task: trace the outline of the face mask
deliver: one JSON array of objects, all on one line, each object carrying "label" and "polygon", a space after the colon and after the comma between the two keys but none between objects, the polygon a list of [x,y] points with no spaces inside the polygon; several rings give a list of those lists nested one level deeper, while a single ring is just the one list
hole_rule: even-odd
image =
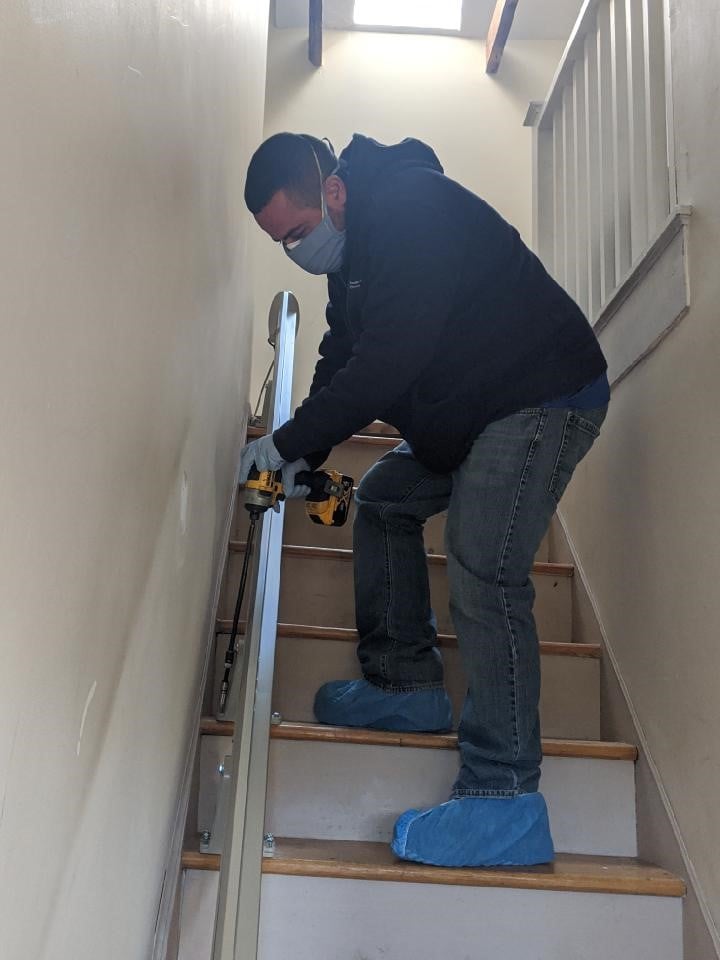
[{"label": "face mask", "polygon": [[317,275],[333,273],[339,270],[342,265],[345,246],[345,231],[337,230],[331,220],[326,204],[320,167],[313,149],[320,179],[322,220],[309,234],[302,239],[283,244],[284,250],[291,260],[309,273]]}]

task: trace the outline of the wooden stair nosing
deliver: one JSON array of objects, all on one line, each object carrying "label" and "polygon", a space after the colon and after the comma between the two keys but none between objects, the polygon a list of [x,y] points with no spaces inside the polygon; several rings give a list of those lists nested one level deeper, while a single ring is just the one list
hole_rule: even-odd
[{"label": "wooden stair nosing", "polygon": [[201,736],[221,736],[234,737],[234,721],[219,720],[211,716],[202,716],[200,722],[199,730]]},{"label": "wooden stair nosing", "polygon": [[[324,742],[455,750],[459,747],[457,733],[434,734],[393,732],[286,721],[271,726],[271,738],[279,740],[315,742]],[[637,761],[637,748],[631,744],[616,742],[542,738],[543,757],[556,757]]]},{"label": "wooden stair nosing", "polygon": [[390,437],[399,442],[402,438],[394,427],[382,421],[376,420],[361,430],[357,431],[356,435],[363,436],[375,436]]},{"label": "wooden stair nosing", "polygon": [[[298,624],[278,623],[277,637],[295,639],[321,639],[357,643],[358,639],[357,631],[349,628],[330,627]],[[565,656],[590,659],[601,659],[602,653],[600,644],[591,644],[539,641],[541,655],[556,656]],[[457,636],[449,634],[437,634],[437,645],[443,647],[457,648]],[[231,634],[232,620],[218,619],[216,623],[216,634]],[[242,621],[239,625],[239,633],[244,635],[246,624]]]},{"label": "wooden stair nosing", "polygon": [[[271,739],[290,741],[323,742],[431,749],[458,750],[458,739],[456,733],[435,734],[394,732],[314,724],[302,722],[283,721],[272,725],[270,731]],[[565,758],[619,760],[633,762],[637,760],[638,751],[634,745],[620,742],[542,738],[543,757],[561,757]],[[232,721],[219,721],[212,717],[202,717],[199,731],[204,735],[234,736],[234,725]]]},{"label": "wooden stair nosing", "polygon": [[[445,885],[547,890],[559,892],[577,892],[674,897],[685,896],[685,884],[681,879],[662,869],[635,859],[558,853],[554,863],[532,867],[446,868],[429,866],[396,859],[388,844],[363,841],[312,840],[276,837],[274,857],[262,857],[263,875],[278,875],[440,884]],[[220,856],[186,851],[181,858],[184,869],[219,870]]]},{"label": "wooden stair nosing", "polygon": [[[386,433],[367,433],[364,432],[351,435],[344,443],[351,443],[359,445],[374,446],[384,447],[389,449],[398,445],[402,438],[398,434],[394,435]],[[252,440],[266,435],[266,430],[260,427],[255,427],[251,426],[247,428],[247,438]]]},{"label": "wooden stair nosing", "polygon": [[181,857],[181,868],[188,870],[215,871],[219,871],[221,863],[221,856],[218,854],[201,853],[197,851],[189,850],[183,850]]},{"label": "wooden stair nosing", "polygon": [[[351,561],[353,557],[353,550],[346,548],[334,548],[288,544],[283,544],[282,550],[283,556],[306,557],[313,559],[332,559],[344,561]],[[572,578],[574,574],[574,568],[572,564],[568,564],[544,562],[533,562],[532,573],[567,578]],[[447,559],[445,554],[426,554],[427,562],[432,565],[447,565]],[[245,541],[230,540],[228,546],[229,552],[245,552]]]}]

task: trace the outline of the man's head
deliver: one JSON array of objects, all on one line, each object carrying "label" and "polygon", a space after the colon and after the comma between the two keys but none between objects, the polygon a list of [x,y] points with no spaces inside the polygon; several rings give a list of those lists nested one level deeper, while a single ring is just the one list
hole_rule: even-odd
[{"label": "man's head", "polygon": [[289,244],[304,238],[318,226],[323,218],[323,197],[330,218],[335,228],[341,231],[345,226],[346,189],[343,180],[333,172],[337,169],[337,158],[326,142],[305,134],[280,133],[269,138],[255,152],[248,168],[244,195],[247,206],[260,226],[273,240]]}]

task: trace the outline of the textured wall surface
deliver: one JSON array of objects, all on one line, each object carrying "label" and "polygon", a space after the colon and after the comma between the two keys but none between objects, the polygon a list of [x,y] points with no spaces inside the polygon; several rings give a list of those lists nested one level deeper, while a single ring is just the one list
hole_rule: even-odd
[{"label": "textured wall surface", "polygon": [[0,420],[0,948],[3,960],[139,960],[149,954],[208,623],[208,603],[230,496],[249,385],[252,292],[247,237],[251,223],[242,203],[243,172],[262,130],[268,8],[263,0],[5,0],[0,7]]}]

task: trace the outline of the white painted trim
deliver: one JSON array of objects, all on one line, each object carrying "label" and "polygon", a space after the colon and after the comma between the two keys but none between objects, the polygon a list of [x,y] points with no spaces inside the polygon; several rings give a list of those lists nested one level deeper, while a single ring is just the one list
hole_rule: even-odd
[{"label": "white painted trim", "polygon": [[561,509],[557,513],[575,566],[575,576],[580,578],[586,591],[601,635],[604,648],[627,705],[640,747],[646,759],[657,788],[681,855],[687,874],[687,878],[693,889],[715,950],[720,958],[720,931],[714,920],[706,897],[683,837],[669,796],[664,786],[660,772],[652,754],[647,737],[632,699],[630,692],[621,672],[619,662],[600,613],[600,608],[592,589]]},{"label": "white painted trim", "polygon": [[[643,359],[650,354],[688,312],[690,305],[690,293],[686,230],[689,222],[690,208],[677,208],[665,221],[656,239],[639,258],[602,308],[593,326],[607,354],[611,385],[618,383]],[[647,304],[629,303],[634,294],[660,304],[659,309],[647,309]],[[629,314],[623,310],[627,303]],[[618,335],[622,344],[618,348]]]},{"label": "white painted trim", "polygon": [[691,206],[678,206],[671,213],[661,228],[657,237],[639,257],[606,301],[593,325],[596,334],[602,331],[633,291],[642,281],[678,232],[688,225],[692,210]]},{"label": "white painted trim", "polygon": [[151,956],[153,960],[166,960],[168,945],[181,866],[181,859],[196,756],[200,737],[200,722],[210,666],[214,655],[216,621],[227,555],[223,546],[229,542],[239,485],[238,479],[240,460],[240,451],[245,442],[248,418],[252,410],[248,407],[239,436],[239,440],[233,461],[236,465],[230,500],[227,508],[216,568],[214,574],[202,672],[196,689],[197,693],[191,720],[191,737],[188,745],[165,867],[159,901]]},{"label": "white painted trim", "polygon": [[584,39],[594,18],[596,9],[601,0],[585,0],[549,88],[542,111],[536,124],[539,128],[552,127],[552,114],[558,105],[558,99],[563,97],[561,89],[572,70],[575,61],[584,49]]}]

